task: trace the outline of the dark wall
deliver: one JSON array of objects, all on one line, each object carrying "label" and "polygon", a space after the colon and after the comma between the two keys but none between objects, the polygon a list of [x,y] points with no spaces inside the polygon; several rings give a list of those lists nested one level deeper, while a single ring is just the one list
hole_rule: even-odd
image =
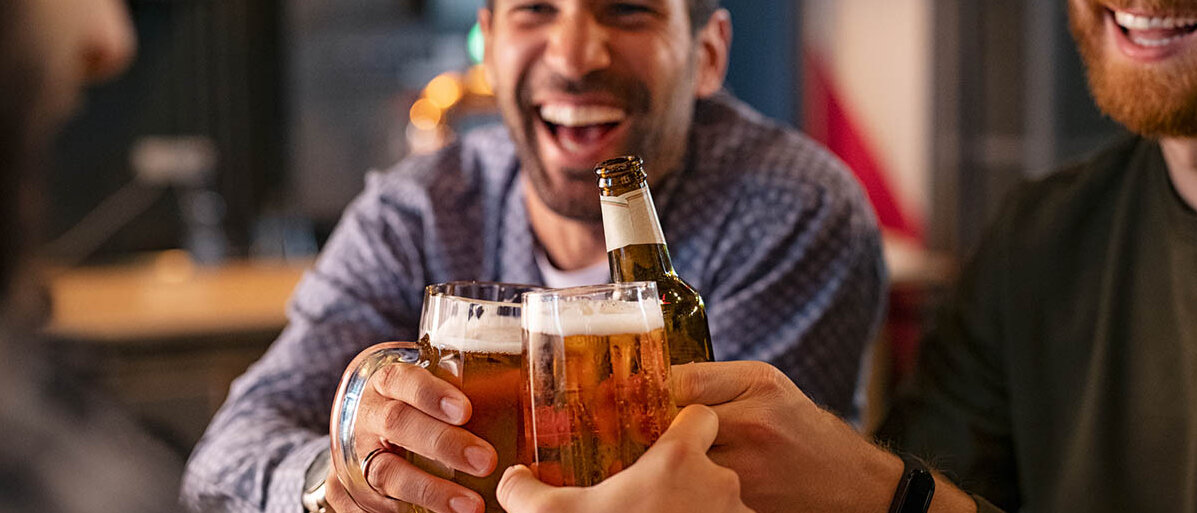
[{"label": "dark wall", "polygon": [[[244,252],[258,208],[284,179],[283,89],[279,86],[281,74],[279,0],[133,0],[128,3],[138,37],[139,54],[129,70],[118,80],[91,90],[84,110],[66,129],[56,146],[48,202],[52,206],[46,232],[51,238],[59,236],[135,179],[128,159],[133,144],[144,136],[205,136],[213,141],[220,155],[212,188],[223,196],[227,206],[225,225],[233,254]],[[172,192],[131,186],[98,225],[114,231],[101,246],[93,248],[90,244],[55,246],[60,258],[71,262],[95,249],[92,261],[137,251],[182,247],[183,237],[176,197]]]},{"label": "dark wall", "polygon": [[800,2],[792,0],[723,0],[722,4],[732,15],[733,39],[727,85],[736,95],[768,116],[792,124],[800,118],[798,108],[801,95],[797,47],[799,24],[797,14]]}]

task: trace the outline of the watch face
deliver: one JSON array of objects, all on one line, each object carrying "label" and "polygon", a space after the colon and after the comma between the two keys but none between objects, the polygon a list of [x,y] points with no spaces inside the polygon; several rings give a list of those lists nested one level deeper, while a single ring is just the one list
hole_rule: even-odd
[{"label": "watch face", "polygon": [[315,459],[309,466],[305,475],[305,492],[312,492],[321,485],[323,485],[329,474],[331,459],[330,451],[326,450],[320,452]]}]

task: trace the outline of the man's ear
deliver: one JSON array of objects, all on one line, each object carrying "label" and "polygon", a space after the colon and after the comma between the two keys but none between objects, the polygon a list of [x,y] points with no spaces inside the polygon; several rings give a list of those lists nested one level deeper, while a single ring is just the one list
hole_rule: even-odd
[{"label": "man's ear", "polygon": [[477,15],[479,26],[483,36],[484,44],[484,53],[483,62],[487,80],[491,85],[492,89],[496,81],[493,69],[492,54],[492,20],[493,14],[491,10],[485,7],[478,10]]},{"label": "man's ear", "polygon": [[696,97],[705,98],[717,93],[723,86],[727,71],[732,34],[731,16],[727,10],[721,8],[716,11],[696,35],[699,53],[697,65]]}]

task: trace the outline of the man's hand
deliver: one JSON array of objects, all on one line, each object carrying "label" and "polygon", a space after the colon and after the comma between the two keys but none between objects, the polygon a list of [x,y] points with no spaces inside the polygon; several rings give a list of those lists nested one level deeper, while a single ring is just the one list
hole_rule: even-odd
[{"label": "man's hand", "polygon": [[[674,397],[678,405],[703,404],[710,406],[719,416],[720,430],[709,453],[714,462],[736,471],[740,476],[744,503],[761,513],[788,512],[883,512],[888,510],[903,471],[903,463],[898,457],[874,445],[834,415],[818,407],[799,390],[788,377],[771,365],[758,362],[725,362],[680,365],[672,368]],[[970,497],[938,477],[933,511],[971,512],[975,506]]]},{"label": "man's hand", "polygon": [[657,442],[633,465],[592,488],[553,487],[538,480],[526,466],[515,466],[508,469],[498,487],[498,500],[509,513],[688,513],[698,511],[709,513],[753,513],[740,501],[740,483],[735,473],[712,462],[705,453],[715,439],[719,426],[719,419],[708,407],[692,406],[683,410]]},{"label": "man's hand", "polygon": [[[471,417],[471,403],[460,390],[419,366],[396,364],[379,370],[365,388],[355,427],[356,449],[360,459],[378,448],[384,450],[370,459],[364,470],[366,479],[377,493],[440,513],[480,513],[485,505],[479,494],[450,481],[430,475],[408,462],[404,455],[405,450],[439,462],[461,472],[480,477],[492,474],[498,456],[490,444],[461,427]],[[340,513],[361,512],[334,474],[326,483],[326,497],[333,509]]]}]

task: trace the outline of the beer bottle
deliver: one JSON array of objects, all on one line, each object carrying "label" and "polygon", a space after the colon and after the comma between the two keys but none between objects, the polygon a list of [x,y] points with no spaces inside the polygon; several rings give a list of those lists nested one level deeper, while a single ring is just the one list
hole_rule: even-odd
[{"label": "beer bottle", "polygon": [[595,170],[601,192],[601,208],[612,279],[616,282],[655,281],[659,291],[672,364],[713,361],[713,353],[705,309],[701,296],[678,276],[673,267],[663,233],[649,189],[642,160],[634,155],[603,161]]}]

